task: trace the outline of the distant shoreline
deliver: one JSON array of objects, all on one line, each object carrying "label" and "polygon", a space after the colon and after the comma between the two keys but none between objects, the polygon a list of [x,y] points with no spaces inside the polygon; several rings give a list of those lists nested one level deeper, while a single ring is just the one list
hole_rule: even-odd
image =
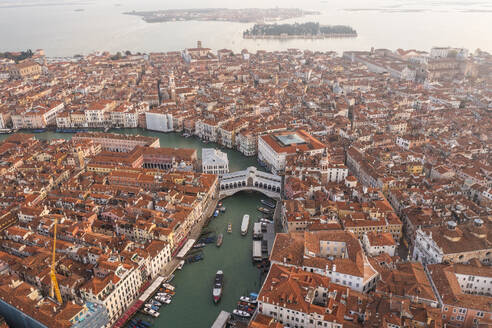
[{"label": "distant shoreline", "polygon": [[200,9],[173,9],[167,10],[137,11],[123,12],[123,14],[128,15],[140,16],[147,23],[175,22],[190,21],[203,21],[232,22],[245,23],[272,22],[303,17],[309,15],[319,15],[321,12],[304,10],[296,8],[271,8],[267,9],[253,8],[238,9],[216,8],[204,8]]}]

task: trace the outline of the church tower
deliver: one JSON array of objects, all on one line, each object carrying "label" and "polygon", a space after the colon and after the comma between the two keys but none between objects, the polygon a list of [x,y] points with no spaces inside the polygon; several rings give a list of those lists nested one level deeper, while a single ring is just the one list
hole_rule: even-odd
[{"label": "church tower", "polygon": [[174,102],[176,100],[175,87],[175,82],[174,73],[172,70],[171,73],[169,77],[169,85],[171,93],[171,98]]}]

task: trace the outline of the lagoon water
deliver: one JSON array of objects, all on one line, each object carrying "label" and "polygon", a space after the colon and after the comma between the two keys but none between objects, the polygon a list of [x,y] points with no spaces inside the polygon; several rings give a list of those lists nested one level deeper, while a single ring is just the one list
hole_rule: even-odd
[{"label": "lagoon water", "polygon": [[[492,2],[488,0],[344,0],[307,0],[303,1],[283,0],[251,0],[247,1],[215,0],[184,0],[180,1],[162,0],[0,0],[0,51],[44,48],[48,56],[69,56],[103,50],[114,52],[127,50],[144,52],[173,51],[195,46],[197,40],[201,40],[204,46],[217,50],[224,48],[240,51],[245,48],[253,52],[260,49],[273,51],[294,48],[325,51],[368,50],[372,47],[394,49],[398,48],[428,50],[433,46],[447,46],[466,47],[472,51],[478,48],[492,52],[492,40],[489,35],[492,30]],[[242,8],[247,7],[295,7],[320,11],[321,15],[294,19],[286,22],[318,21],[322,24],[345,24],[354,27],[360,35],[356,38],[313,40],[242,40],[242,32],[253,25],[233,22],[209,22],[187,21],[182,22],[146,23],[140,17],[121,14],[126,11],[186,8],[200,8],[204,7]]]}]

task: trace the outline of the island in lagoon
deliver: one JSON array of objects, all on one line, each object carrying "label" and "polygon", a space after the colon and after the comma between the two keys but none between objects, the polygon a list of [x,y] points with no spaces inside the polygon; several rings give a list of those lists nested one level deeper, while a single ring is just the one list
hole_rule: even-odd
[{"label": "island in lagoon", "polygon": [[149,23],[161,22],[184,21],[213,21],[236,22],[248,23],[261,22],[270,22],[302,17],[308,15],[316,15],[320,12],[303,10],[296,8],[272,8],[266,9],[254,8],[238,9],[216,8],[206,8],[202,9],[177,9],[149,11],[136,11],[126,12],[123,14],[141,16],[143,20]]},{"label": "island in lagoon", "polygon": [[315,22],[307,22],[305,23],[283,24],[256,24],[251,28],[247,30],[243,33],[243,38],[250,39],[272,39],[295,38],[312,38],[314,39],[344,37],[357,37],[357,32],[352,27],[343,25],[321,25]]}]

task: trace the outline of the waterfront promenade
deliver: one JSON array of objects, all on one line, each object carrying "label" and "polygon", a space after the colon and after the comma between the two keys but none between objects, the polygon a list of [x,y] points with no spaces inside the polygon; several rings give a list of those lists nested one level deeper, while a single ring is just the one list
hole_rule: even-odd
[{"label": "waterfront promenade", "polygon": [[[213,199],[209,202],[206,208],[203,212],[201,216],[199,221],[195,224],[188,235],[187,239],[193,239],[198,240],[200,236],[204,226],[208,221],[211,216],[212,216],[214,211],[217,206],[219,200],[218,199],[216,194]],[[167,279],[171,276],[177,268],[181,259],[174,257],[163,269],[159,274]]]}]

